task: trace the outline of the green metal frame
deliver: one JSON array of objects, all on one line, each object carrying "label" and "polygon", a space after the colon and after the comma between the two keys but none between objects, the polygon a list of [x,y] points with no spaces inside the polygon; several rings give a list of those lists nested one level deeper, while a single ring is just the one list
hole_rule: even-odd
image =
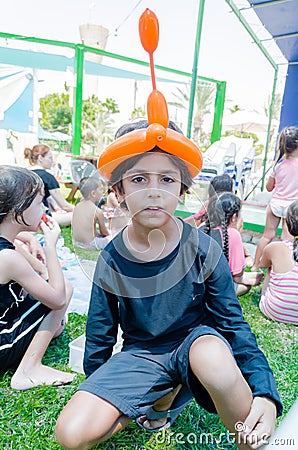
[{"label": "green metal frame", "polygon": [[262,42],[257,36],[243,16],[241,12],[237,7],[232,0],[225,0],[237,17],[240,22],[244,27],[272,66],[274,70],[274,78],[271,95],[271,99],[269,111],[269,117],[268,121],[266,141],[264,158],[263,163],[263,173],[261,189],[263,192],[264,188],[266,170],[267,158],[269,146],[272,118],[275,99],[275,94],[278,75],[278,66],[273,59],[264,46]]},{"label": "green metal frame", "polygon": [[[0,32],[0,38],[17,40],[25,42],[32,42],[60,47],[70,48],[75,51],[75,58],[74,66],[76,82],[73,118],[73,128],[72,151],[74,155],[80,155],[81,139],[82,107],[84,67],[84,56],[86,52],[90,52],[99,55],[143,66],[149,67],[149,63],[144,61],[139,60],[87,46],[83,44],[76,44],[64,41],[59,41],[53,40]],[[226,82],[196,75],[196,69],[193,74],[164,66],[156,65],[156,69],[178,75],[194,79],[191,83],[195,83],[199,80],[216,84],[216,91],[215,108],[212,132],[212,137],[211,142],[220,139],[221,134]]]}]

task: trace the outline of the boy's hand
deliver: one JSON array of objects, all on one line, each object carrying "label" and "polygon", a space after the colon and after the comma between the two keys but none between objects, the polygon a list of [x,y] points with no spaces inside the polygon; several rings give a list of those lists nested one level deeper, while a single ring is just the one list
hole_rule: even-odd
[{"label": "boy's hand", "polygon": [[57,222],[51,217],[47,215],[47,223],[45,223],[42,219],[40,222],[40,227],[44,234],[45,243],[45,247],[49,245],[56,246],[57,241],[61,231],[59,226]]},{"label": "boy's hand", "polygon": [[255,397],[253,400],[250,412],[243,424],[243,427],[246,431],[241,432],[241,436],[243,439],[244,443],[248,444],[252,449],[256,449],[267,443],[268,443],[270,437],[273,433],[275,429],[276,413],[276,407],[273,401],[265,397]]}]

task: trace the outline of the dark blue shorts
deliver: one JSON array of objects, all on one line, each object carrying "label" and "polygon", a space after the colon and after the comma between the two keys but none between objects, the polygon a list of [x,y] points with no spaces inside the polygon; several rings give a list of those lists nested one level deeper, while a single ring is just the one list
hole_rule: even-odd
[{"label": "dark blue shorts", "polygon": [[210,327],[202,325],[194,329],[176,349],[167,352],[157,348],[143,350],[139,349],[135,350],[131,349],[123,351],[114,355],[81,384],[79,390],[87,391],[106,400],[112,404],[124,414],[132,419],[144,414],[148,408],[153,405],[155,401],[168,393],[179,384],[188,386],[198,403],[210,412],[216,412],[214,405],[207,391],[192,373],[189,366],[189,353],[192,343],[199,337],[205,335],[213,335],[218,337],[231,349],[229,344],[217,331]]}]

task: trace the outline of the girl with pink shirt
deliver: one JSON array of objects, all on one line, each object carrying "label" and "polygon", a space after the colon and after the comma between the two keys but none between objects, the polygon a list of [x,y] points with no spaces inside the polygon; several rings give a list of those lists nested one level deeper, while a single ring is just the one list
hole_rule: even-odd
[{"label": "girl with pink shirt", "polygon": [[262,295],[259,307],[263,314],[270,319],[291,324],[298,325],[298,202],[297,200],[288,207],[286,219],[287,226],[291,237],[291,241],[273,242],[266,246],[261,258],[260,265],[265,268],[269,268],[262,291]]},{"label": "girl with pink shirt", "polygon": [[244,249],[242,241],[241,235],[237,228],[238,221],[241,221],[241,201],[235,194],[226,192],[218,196],[216,195],[210,199],[207,209],[207,218],[205,224],[205,231],[209,234],[223,247],[223,251],[228,261],[230,270],[234,281],[235,288],[237,295],[242,295],[246,293],[250,290],[252,285],[257,285],[261,283],[264,275],[260,272],[243,272],[246,266]]},{"label": "girl with pink shirt", "polygon": [[291,239],[287,227],[285,219],[288,207],[293,201],[298,199],[298,127],[287,127],[281,131],[279,138],[278,145],[279,155],[271,174],[266,184],[266,188],[269,192],[273,191],[272,197],[266,211],[266,221],[264,233],[257,246],[253,268],[256,271],[259,267],[260,259],[265,246],[270,243],[275,236],[281,218],[282,220],[282,231],[281,240]]}]

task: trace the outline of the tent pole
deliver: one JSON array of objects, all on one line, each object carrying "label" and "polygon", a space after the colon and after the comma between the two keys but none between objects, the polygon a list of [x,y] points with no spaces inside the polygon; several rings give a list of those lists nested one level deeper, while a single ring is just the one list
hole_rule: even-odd
[{"label": "tent pole", "polygon": [[211,137],[211,144],[215,142],[216,141],[220,140],[222,128],[222,121],[224,109],[225,98],[226,86],[226,82],[217,82],[216,85],[216,95],[214,107],[214,115],[212,132]]},{"label": "tent pole", "polygon": [[82,113],[82,109],[83,87],[83,79],[84,57],[84,45],[80,44],[76,45],[75,64],[76,82],[75,93],[75,97],[73,117],[73,130],[72,153],[75,155],[80,155],[81,141],[81,135]]},{"label": "tent pole", "polygon": [[269,109],[269,118],[267,130],[266,142],[264,155],[263,166],[263,174],[261,187],[261,191],[265,190],[264,189],[265,181],[267,158],[269,148],[271,129],[271,125],[272,119],[275,100],[275,94],[277,82],[278,74],[278,66],[276,66],[274,73],[274,78],[271,96],[270,106]]},{"label": "tent pole", "polygon": [[193,65],[191,87],[189,105],[188,122],[187,133],[187,137],[190,138],[191,136],[192,123],[194,106],[195,93],[196,91],[197,78],[198,56],[199,56],[200,44],[202,29],[203,18],[204,12],[205,0],[199,0],[198,18],[197,22],[197,26],[195,46]]}]

